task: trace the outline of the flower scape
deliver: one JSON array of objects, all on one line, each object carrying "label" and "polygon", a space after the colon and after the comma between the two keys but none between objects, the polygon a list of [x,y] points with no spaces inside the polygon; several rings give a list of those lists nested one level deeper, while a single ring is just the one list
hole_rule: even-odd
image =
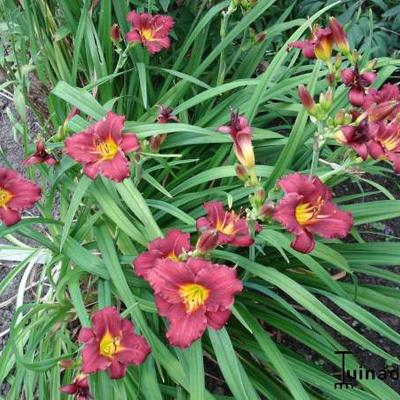
[{"label": "flower scape", "polygon": [[[342,312],[398,344],[400,336],[370,310],[397,313],[398,294],[390,287],[358,284],[357,272],[399,283],[395,273],[378,269],[400,260],[398,242],[365,241],[359,227],[400,216],[399,200],[370,176],[400,174],[400,88],[390,76],[400,64],[395,60],[374,60],[354,49],[343,25],[324,8],[307,21],[275,22],[278,29],[265,23],[273,16],[273,1],[231,1],[221,2],[147,2],[86,2],[79,14],[78,2],[47,8],[45,21],[55,40],[41,43],[41,52],[51,51],[48,64],[36,53],[38,77],[49,79],[48,121],[55,126],[53,134],[44,129],[31,144],[25,142],[25,161],[16,170],[6,163],[0,169],[0,233],[10,244],[0,249],[20,263],[4,280],[4,286],[23,270],[16,311],[0,361],[0,375],[8,383],[10,399],[222,399],[400,399],[386,382],[358,382],[353,395],[334,390],[334,380],[323,368],[284,346],[290,336],[319,356],[340,367],[334,352],[342,348],[331,330],[393,364],[399,361],[348,324]],[[387,199],[370,201],[366,193],[341,195],[341,185],[349,179],[359,185],[368,182]],[[34,5],[17,12],[42,32],[37,16],[44,11]],[[39,265],[40,281],[31,285],[32,303],[23,304],[31,271]],[[273,34],[294,29],[287,41]],[[336,313],[320,299],[325,298],[341,310]],[[213,379],[224,389],[223,396],[214,391]],[[57,13],[62,13],[65,23],[60,29]]]}]

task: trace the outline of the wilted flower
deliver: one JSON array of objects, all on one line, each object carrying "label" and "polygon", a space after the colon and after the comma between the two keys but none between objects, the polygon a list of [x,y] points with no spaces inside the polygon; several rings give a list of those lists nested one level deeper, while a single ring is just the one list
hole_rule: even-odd
[{"label": "wilted flower", "polygon": [[157,15],[154,16],[146,13],[137,13],[133,11],[129,13],[127,18],[132,26],[131,30],[127,33],[126,38],[128,42],[141,43],[146,47],[150,54],[154,54],[162,50],[163,48],[168,49],[171,45],[170,39],[168,35],[174,24],[173,18],[169,16]]},{"label": "wilted flower", "polygon": [[150,242],[148,246],[148,251],[141,254],[134,260],[133,264],[135,273],[146,280],[151,269],[155,267],[157,260],[162,259],[168,259],[179,263],[179,256],[191,250],[192,248],[190,242],[190,234],[177,230],[172,230],[167,233],[166,238],[158,238]]},{"label": "wilted flower", "polygon": [[205,260],[191,258],[185,263],[177,263],[166,259],[158,261],[156,266],[149,275],[149,281],[155,293],[155,300],[158,311],[161,316],[167,317],[169,324],[167,339],[171,345],[183,348],[189,347],[194,341],[201,337],[207,326],[216,330],[221,329],[230,317],[230,309],[234,302],[234,298],[242,289],[242,284],[236,275],[236,270],[223,265],[213,264]]},{"label": "wilted flower", "polygon": [[323,184],[317,177],[311,177],[297,173],[285,177],[278,182],[279,187],[286,193],[274,209],[273,218],[282,224],[287,230],[296,236],[292,243],[292,247],[296,250],[303,253],[309,253],[314,249],[315,243],[313,236],[315,234],[329,239],[334,238],[342,238],[346,236],[352,227],[352,217],[350,213],[344,212],[339,210],[336,205],[331,202],[332,195],[328,187]]},{"label": "wilted flower", "polygon": [[365,98],[366,94],[366,88],[372,84],[376,79],[376,74],[372,71],[360,73],[357,67],[353,69],[347,68],[341,71],[341,77],[344,84],[350,88],[349,95],[348,95],[350,103],[354,106],[361,107],[364,103]]},{"label": "wilted flower", "polygon": [[[157,117],[157,122],[161,124],[167,123],[170,122],[179,122],[179,118],[174,115],[172,115],[172,109],[168,107],[163,106],[159,106],[159,113]],[[158,134],[160,135],[155,135],[150,138],[150,146],[153,152],[158,152],[161,145],[165,140],[168,136],[165,134]]]},{"label": "wilted flower", "polygon": [[205,202],[203,206],[207,212],[207,216],[199,218],[196,223],[197,229],[202,232],[209,230],[214,230],[218,232],[218,245],[223,244],[228,244],[235,246],[247,247],[253,244],[254,241],[250,234],[248,225],[246,219],[242,218],[233,211],[226,211],[222,202],[215,201]]},{"label": "wilted flower", "polygon": [[21,220],[21,212],[25,209],[31,208],[41,197],[41,190],[37,185],[30,181],[25,179],[15,171],[10,169],[0,168],[0,219],[5,225],[10,226],[15,224]]},{"label": "wilted flower", "polygon": [[302,50],[302,53],[306,58],[311,59],[317,58],[323,61],[327,61],[331,59],[332,53],[333,40],[332,35],[332,31],[328,28],[322,28],[318,25],[313,25],[311,33],[311,38],[301,41],[296,41],[288,44],[289,48],[297,48]]},{"label": "wilted flower", "polygon": [[65,142],[65,151],[71,158],[84,165],[83,172],[93,180],[100,174],[112,180],[119,182],[130,176],[129,162],[125,154],[138,150],[140,147],[138,139],[135,134],[122,134],[125,117],[109,112],[104,119],[90,126],[84,131],[67,138]]},{"label": "wilted flower", "polygon": [[366,120],[362,120],[358,126],[347,125],[342,127],[336,134],[336,139],[341,143],[350,146],[363,160],[367,159],[369,154],[368,145],[371,141],[371,137],[369,133],[369,126]]},{"label": "wilted flower", "polygon": [[39,140],[36,145],[36,151],[23,162],[24,167],[25,166],[30,166],[35,164],[39,164],[43,163],[50,166],[56,164],[57,160],[45,149],[45,145],[43,140]]},{"label": "wilted flower", "polygon": [[363,109],[367,112],[369,121],[374,122],[381,121],[385,119],[395,119],[400,112],[400,91],[398,86],[391,84],[386,84],[380,89],[369,89],[368,93],[365,98],[363,105]]},{"label": "wilted flower", "polygon": [[252,130],[247,120],[244,116],[240,116],[237,112],[232,112],[231,115],[230,125],[226,126],[222,126],[218,128],[218,132],[226,133],[230,134],[234,142],[234,149],[236,156],[238,160],[246,169],[250,169],[254,168],[255,164],[255,159],[253,147],[252,142]]},{"label": "wilted flower", "polygon": [[348,41],[347,36],[342,26],[335,17],[331,17],[329,23],[329,27],[332,33],[332,39],[335,45],[339,48],[340,52],[346,55],[350,52],[349,44]]},{"label": "wilted flower", "polygon": [[74,395],[74,400],[89,400],[93,398],[89,390],[89,385],[87,376],[84,374],[78,374],[74,379],[72,383],[61,387],[59,389],[60,392],[65,394]]},{"label": "wilted flower", "polygon": [[387,159],[393,164],[393,168],[396,173],[400,173],[400,124],[396,121],[394,121],[389,124],[379,123],[371,124],[370,131],[374,141],[369,144],[369,152],[372,157],[376,159]]},{"label": "wilted flower", "polygon": [[138,365],[143,363],[151,350],[145,339],[141,336],[135,334],[133,325],[128,319],[122,319],[117,311],[114,307],[107,307],[92,314],[92,328],[82,328],[78,336],[79,341],[84,343],[84,347],[82,351],[83,362],[82,363],[82,371],[87,374],[93,373],[99,371],[106,370],[111,379],[118,379],[125,376],[127,365],[132,364]]}]

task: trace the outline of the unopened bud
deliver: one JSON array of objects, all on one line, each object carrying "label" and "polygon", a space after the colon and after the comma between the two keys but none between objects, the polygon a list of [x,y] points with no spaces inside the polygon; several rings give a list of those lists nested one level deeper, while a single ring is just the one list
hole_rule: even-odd
[{"label": "unopened bud", "polygon": [[202,233],[197,242],[196,247],[196,251],[200,253],[206,253],[214,249],[218,244],[218,232],[215,230],[209,230],[203,233]]},{"label": "unopened bud", "polygon": [[65,369],[70,369],[75,367],[75,361],[71,359],[62,359],[64,360],[60,360],[59,363],[60,367],[61,367]]},{"label": "unopened bud", "polygon": [[256,34],[255,39],[257,43],[260,43],[264,41],[266,37],[266,33],[264,32],[258,32],[260,33]]},{"label": "unopened bud", "polygon": [[241,180],[245,182],[248,180],[249,176],[246,169],[243,165],[239,164],[236,164],[235,166],[235,170],[237,177]]},{"label": "unopened bud", "polygon": [[315,103],[312,97],[304,85],[300,85],[298,89],[298,91],[301,102],[305,108],[311,115],[314,114],[315,110]]},{"label": "unopened bud", "polygon": [[111,27],[110,32],[110,37],[112,41],[114,44],[118,44],[121,40],[120,28],[119,27],[117,24],[115,24]]},{"label": "unopened bud", "polygon": [[162,144],[165,140],[167,137],[167,135],[165,134],[161,134],[159,135],[155,135],[150,138],[149,142],[151,150],[155,153],[157,153],[159,150]]},{"label": "unopened bud", "polygon": [[320,104],[322,108],[324,111],[328,111],[331,109],[333,102],[333,92],[331,88],[329,88],[326,93],[320,95]]},{"label": "unopened bud", "polygon": [[259,218],[264,219],[270,218],[272,216],[274,209],[275,204],[271,201],[268,201],[264,203],[259,212]]}]

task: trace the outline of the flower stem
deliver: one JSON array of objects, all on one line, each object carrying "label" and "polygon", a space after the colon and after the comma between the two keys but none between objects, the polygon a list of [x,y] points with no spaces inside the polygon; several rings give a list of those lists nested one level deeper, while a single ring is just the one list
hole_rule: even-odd
[{"label": "flower stem", "polygon": [[317,123],[317,129],[315,133],[314,132],[313,143],[313,149],[312,160],[310,170],[310,177],[314,175],[318,164],[321,146],[321,145],[320,141],[323,134],[323,126],[322,124],[319,120]]}]

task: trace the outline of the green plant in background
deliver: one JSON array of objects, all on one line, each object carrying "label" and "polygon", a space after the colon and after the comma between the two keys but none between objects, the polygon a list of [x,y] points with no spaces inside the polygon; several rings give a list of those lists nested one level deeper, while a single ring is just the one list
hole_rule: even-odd
[{"label": "green plant in background", "polygon": [[[383,57],[370,64],[368,52],[349,52],[334,34],[336,25],[330,25],[331,32],[314,30],[317,41],[302,40],[312,24],[323,21],[339,4],[333,3],[307,18],[291,18],[296,6],[275,10],[285,2],[270,0],[254,2],[84,1],[1,1],[3,50],[1,64],[9,79],[0,90],[12,88],[21,123],[20,133],[26,154],[33,152],[25,115],[35,108],[42,128],[35,152],[26,162],[32,179],[36,170],[43,190],[38,216],[0,226],[0,234],[9,244],[0,246],[0,257],[19,261],[0,284],[0,295],[20,272],[22,276],[9,338],[0,358],[0,381],[10,384],[8,399],[62,399],[69,394],[102,399],[260,399],[399,399],[399,395],[380,380],[361,381],[353,391],[335,391],[335,378],[275,339],[277,331],[295,339],[324,359],[339,367],[341,361],[334,352],[343,348],[326,326],[390,363],[398,364],[399,360],[355,330],[321,301],[326,298],[359,322],[395,343],[400,343],[400,335],[372,314],[368,308],[397,315],[398,291],[381,285],[367,286],[356,282],[360,273],[399,283],[399,276],[381,267],[398,263],[398,242],[364,242],[358,230],[363,223],[375,223],[400,216],[399,203],[387,189],[374,182],[374,187],[389,199],[371,202],[366,192],[332,199],[328,191],[348,179],[364,181],[362,173],[391,174],[390,164],[377,164],[373,158],[390,160],[397,148],[384,146],[388,131],[379,131],[368,146],[381,145],[382,155],[369,148],[363,163],[353,138],[365,124],[393,128],[391,117],[400,101],[390,89],[389,104],[376,99],[364,110],[364,97],[353,116],[348,105],[369,94],[380,97],[384,91],[375,91],[398,69],[399,61]],[[343,233],[312,231],[309,219],[326,217],[328,211],[344,220],[353,214],[352,241],[339,241],[351,228],[348,219]],[[48,90],[47,115],[41,114],[32,100],[32,73]],[[31,204],[10,207],[21,178],[13,177],[14,187],[0,178],[1,201],[17,214]],[[205,372],[216,369],[230,390],[224,397],[205,389]],[[296,236],[322,235],[336,240],[315,240],[315,249],[298,247],[276,220]],[[39,263],[41,278],[31,303],[23,303],[28,277]],[[300,53],[287,47],[294,42],[311,45],[318,61],[300,62]],[[304,199],[293,212],[278,214],[286,200],[300,194]],[[300,188],[290,189],[280,177],[302,171]],[[179,268],[193,274],[178,284],[169,276],[179,277]],[[171,16],[175,23],[172,29],[171,20],[139,15],[146,12]],[[285,217],[295,215],[296,229],[288,228]],[[350,369],[359,365],[353,355],[347,360]],[[311,186],[309,198],[301,195],[301,188]],[[35,246],[21,243],[21,236],[36,242]],[[368,79],[361,74],[377,72],[377,79]],[[203,312],[198,326],[190,318]],[[136,357],[122,351],[137,347]],[[339,48],[337,59],[331,57],[332,47]],[[324,93],[317,104],[312,94]],[[381,110],[389,105],[390,110],[384,117]]]}]

